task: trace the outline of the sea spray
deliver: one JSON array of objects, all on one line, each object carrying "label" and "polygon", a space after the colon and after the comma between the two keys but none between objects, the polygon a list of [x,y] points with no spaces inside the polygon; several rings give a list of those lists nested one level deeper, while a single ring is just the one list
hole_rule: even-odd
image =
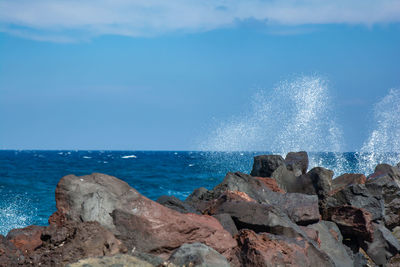
[{"label": "sea spray", "polygon": [[372,173],[376,165],[380,163],[387,163],[395,166],[400,160],[399,151],[400,153],[400,90],[396,89],[391,89],[387,95],[374,106],[374,119],[369,137],[364,143],[361,149],[357,154],[359,169],[360,172],[368,174]]},{"label": "sea spray", "polygon": [[[252,97],[249,111],[243,113],[232,118],[226,122],[221,123],[200,145],[200,150],[215,151],[267,151],[285,156],[287,152],[304,150],[308,152],[333,152],[333,161],[325,162],[319,153],[310,153],[310,167],[323,166],[333,169],[337,175],[344,173],[345,160],[342,153],[343,145],[342,131],[336,122],[333,110],[332,99],[328,89],[327,81],[319,76],[312,76],[301,76],[289,81],[283,81],[271,90],[261,90]],[[232,155],[237,155],[231,160],[244,160],[233,152]]]}]

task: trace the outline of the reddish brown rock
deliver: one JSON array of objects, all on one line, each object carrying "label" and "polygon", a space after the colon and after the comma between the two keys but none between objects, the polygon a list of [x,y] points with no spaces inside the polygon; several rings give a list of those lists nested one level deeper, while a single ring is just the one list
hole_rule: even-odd
[{"label": "reddish brown rock", "polygon": [[372,216],[369,212],[364,209],[351,206],[342,206],[340,207],[333,207],[328,209],[328,216],[329,220],[335,222],[339,227],[341,232],[344,236],[357,237],[364,240],[372,241],[372,238],[374,230],[372,226]]},{"label": "reddish brown rock", "polygon": [[257,234],[250,230],[241,230],[237,238],[240,250],[241,260],[243,266],[293,266],[297,267],[314,266],[334,266],[333,263],[326,254],[318,250],[303,239],[299,238],[290,238],[263,233]]},{"label": "reddish brown rock", "polygon": [[30,266],[62,266],[68,263],[71,263],[87,257],[106,256],[122,253],[127,251],[124,245],[109,231],[100,226],[98,222],[68,222],[61,226],[51,225],[44,229],[41,236],[42,241],[42,245],[27,255],[24,264]]},{"label": "reddish brown rock", "polygon": [[20,250],[17,249],[14,245],[14,244],[9,241],[2,235],[0,235],[0,267],[16,266],[24,260],[24,257]]},{"label": "reddish brown rock", "polygon": [[186,243],[201,242],[226,255],[236,246],[236,242],[229,233],[221,225],[218,220],[210,216],[191,214],[183,214],[165,207],[143,196],[126,183],[114,177],[102,174],[93,174],[86,176],[78,177],[71,175],[63,177],[58,184],[56,192],[56,199],[58,211],[57,217],[64,216],[70,221],[97,221],[103,226],[113,232],[128,248],[160,256],[167,257],[177,248]]},{"label": "reddish brown rock", "polygon": [[315,229],[304,226],[300,226],[300,227],[306,234],[310,239],[315,241],[319,246],[321,245],[321,241],[319,237],[319,232],[316,230]]},{"label": "reddish brown rock", "polygon": [[278,186],[277,182],[274,178],[262,177],[254,177],[258,180],[262,182],[266,186],[274,192],[283,193],[285,193],[285,191]]},{"label": "reddish brown rock", "polygon": [[365,184],[366,180],[366,178],[364,174],[346,173],[336,178],[332,181],[332,190],[330,191],[330,195],[333,195],[348,186],[354,184]]},{"label": "reddish brown rock", "polygon": [[41,235],[45,227],[32,225],[21,229],[14,229],[9,232],[7,236],[7,239],[14,244],[17,248],[23,252],[23,253],[28,254],[32,252],[37,248],[42,245]]}]

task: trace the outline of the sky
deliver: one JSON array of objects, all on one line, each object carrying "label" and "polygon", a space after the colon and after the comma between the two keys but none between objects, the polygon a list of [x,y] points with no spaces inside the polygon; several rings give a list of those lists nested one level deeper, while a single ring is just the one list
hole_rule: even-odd
[{"label": "sky", "polygon": [[252,96],[260,90],[272,90],[279,83],[300,75],[316,75],[326,80],[332,97],[333,115],[342,129],[344,137],[343,151],[357,151],[368,138],[371,129],[374,105],[386,96],[392,88],[400,88],[400,2],[396,0],[380,0],[326,1],[322,0],[270,1],[237,0],[233,1],[157,0],[139,1],[117,0],[80,1],[52,0],[0,0],[0,149],[191,150],[197,150],[199,144],[211,135],[217,125],[243,113],[250,106]]}]

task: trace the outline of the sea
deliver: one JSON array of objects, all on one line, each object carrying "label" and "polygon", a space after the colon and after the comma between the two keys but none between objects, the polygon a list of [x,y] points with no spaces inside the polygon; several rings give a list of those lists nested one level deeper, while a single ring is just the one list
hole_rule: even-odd
[{"label": "sea", "polygon": [[[194,151],[84,151],[0,150],[0,234],[5,235],[12,229],[24,227],[30,225],[47,225],[49,216],[56,211],[55,190],[58,182],[64,175],[73,174],[79,176],[98,172],[114,176],[123,180],[142,194],[150,199],[155,200],[162,195],[172,195],[183,200],[195,189],[201,187],[211,189],[223,180],[227,172],[238,172],[251,173],[254,155],[271,154],[271,152],[216,152]],[[334,170],[336,176],[346,172],[361,172],[366,170],[365,166],[361,166],[359,153],[326,153],[309,153],[310,167],[323,166]]]}]

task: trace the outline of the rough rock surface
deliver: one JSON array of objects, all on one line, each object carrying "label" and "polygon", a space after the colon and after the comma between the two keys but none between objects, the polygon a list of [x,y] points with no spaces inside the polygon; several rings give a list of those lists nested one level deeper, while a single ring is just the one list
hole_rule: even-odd
[{"label": "rough rock surface", "polygon": [[15,245],[18,249],[22,251],[23,253],[28,254],[32,252],[37,248],[42,245],[41,235],[45,227],[41,226],[32,225],[21,229],[14,229],[12,230],[8,233],[6,238]]},{"label": "rough rock surface", "polygon": [[279,187],[278,183],[277,183],[276,179],[272,178],[264,177],[254,177],[265,184],[268,188],[274,192],[283,193],[285,193],[285,191]]},{"label": "rough rock surface", "polygon": [[366,178],[364,174],[346,173],[332,180],[332,190],[330,194],[334,194],[350,185],[355,184],[365,184],[366,180]]},{"label": "rough rock surface", "polygon": [[383,266],[387,264],[391,257],[392,257],[400,252],[400,245],[398,241],[386,227],[382,224],[377,224],[373,223],[373,228],[374,230],[372,239],[370,242],[366,241],[361,245],[371,259],[378,265]]},{"label": "rough rock surface", "polygon": [[0,267],[15,266],[16,266],[25,259],[21,252],[14,245],[14,244],[9,241],[2,235],[0,235]]},{"label": "rough rock surface", "polygon": [[372,241],[373,232],[374,230],[372,226],[372,215],[367,211],[363,209],[350,206],[342,206],[340,207],[334,207],[328,209],[328,220],[333,222],[337,224],[342,234],[347,237],[355,237],[359,239],[365,240]]},{"label": "rough rock surface", "polygon": [[252,176],[263,177],[271,177],[272,173],[279,167],[281,166],[285,166],[285,160],[279,155],[262,155],[258,156],[255,156],[254,159],[253,167],[251,173]]},{"label": "rough rock surface", "polygon": [[62,226],[50,225],[43,230],[41,237],[43,244],[32,252],[26,257],[25,264],[31,264],[35,266],[60,266],[71,263],[83,258],[110,255],[126,252],[125,246],[109,231],[105,229],[97,222],[68,222]]},{"label": "rough rock surface", "polygon": [[217,214],[212,216],[217,219],[221,224],[225,230],[229,232],[232,236],[236,236],[234,235],[238,234],[238,230],[232,218],[229,214],[223,213],[221,214]]},{"label": "rough rock surface", "polygon": [[294,172],[296,176],[300,176],[302,174],[306,174],[308,169],[309,161],[307,152],[303,151],[299,151],[301,152],[290,152],[286,155],[285,159],[285,163],[288,170],[290,170]]},{"label": "rough rock surface", "polygon": [[368,189],[364,184],[352,184],[339,191],[331,197],[328,201],[328,207],[350,205],[358,208],[362,208],[370,212],[372,216],[372,220],[379,220],[384,218],[385,212],[384,202],[381,195],[372,195]]},{"label": "rough rock surface", "polygon": [[178,266],[187,266],[210,267],[230,267],[230,265],[224,256],[223,256],[213,249],[201,243],[194,243],[190,244],[184,244],[174,252],[168,260],[170,262]]},{"label": "rough rock surface", "polygon": [[[379,171],[374,173],[366,182],[366,186],[371,193],[378,198],[383,198],[385,209],[385,214],[384,218],[385,224],[390,230],[399,225],[400,220],[400,181],[397,176],[397,171],[393,171],[394,167],[390,167],[388,173],[383,173],[382,169],[386,170],[389,168],[381,163],[380,168],[376,167]],[[384,169],[381,164],[382,165],[385,167]]]},{"label": "rough rock surface", "polygon": [[250,230],[241,230],[238,237],[238,241],[240,249],[240,253],[243,266],[292,266],[304,267],[317,266],[335,266],[334,264],[326,254],[318,250],[303,239],[299,238],[289,238],[281,236],[272,235],[267,233],[261,233],[257,234]]},{"label": "rough rock surface", "polygon": [[338,267],[354,267],[354,263],[353,260],[348,253],[342,242],[343,238],[336,224],[332,222],[322,221],[316,224],[310,225],[307,228],[313,229],[318,232],[319,237],[320,241],[320,249],[325,252]]},{"label": "rough rock surface", "polygon": [[236,246],[236,242],[228,232],[224,230],[220,223],[214,217],[194,214],[183,214],[165,207],[143,196],[124,182],[114,177],[101,174],[94,174],[80,177],[71,175],[63,177],[58,184],[56,191],[56,200],[58,212],[63,213],[68,220],[77,221],[97,221],[103,226],[112,231],[130,250],[135,248],[141,251],[164,257],[168,257],[173,250],[188,242],[202,242],[214,248],[221,253],[230,253],[230,250]]},{"label": "rough rock surface", "polygon": [[186,203],[173,196],[168,196],[164,195],[164,196],[159,197],[156,202],[166,207],[177,211],[183,213],[199,213],[193,207]]}]

